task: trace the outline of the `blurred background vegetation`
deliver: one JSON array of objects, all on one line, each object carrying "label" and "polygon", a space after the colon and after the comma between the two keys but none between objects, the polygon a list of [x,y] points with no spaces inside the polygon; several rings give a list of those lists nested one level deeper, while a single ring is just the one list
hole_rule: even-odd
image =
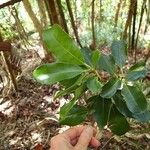
[{"label": "blurred background vegetation", "polygon": [[[16,3],[12,0],[12,4],[14,3],[14,5],[7,5],[3,0],[0,9],[0,30],[2,35],[4,39],[10,40],[13,42],[17,39],[26,40],[35,33],[39,33],[41,38],[42,30],[56,23],[62,26],[62,28],[78,41],[76,42],[81,46],[90,46],[94,49],[96,48],[100,48],[104,46],[109,46],[113,40],[122,38],[128,41],[129,49],[133,51],[137,48],[148,48],[150,37],[149,25],[150,23],[150,4],[149,0],[105,0],[74,0],[70,1],[66,0],[24,0],[20,2]],[[25,44],[27,44],[24,40]]]}]

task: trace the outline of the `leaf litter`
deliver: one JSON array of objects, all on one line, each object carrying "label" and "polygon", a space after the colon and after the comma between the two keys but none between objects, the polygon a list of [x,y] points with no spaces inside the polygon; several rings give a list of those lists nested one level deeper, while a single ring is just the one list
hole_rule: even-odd
[{"label": "leaf litter", "polygon": [[[16,93],[11,92],[11,93],[5,97],[0,99],[0,122],[1,120],[0,129],[0,150],[29,150],[33,149],[38,150],[47,150],[50,148],[49,143],[51,138],[59,133],[60,133],[69,128],[68,126],[62,126],[58,123],[58,119],[59,115],[58,114],[60,107],[65,103],[69,101],[70,97],[71,96],[65,95],[62,99],[54,101],[53,98],[54,93],[60,91],[61,87],[57,84],[51,86],[41,85],[34,80],[30,74],[30,77],[22,76],[18,83],[19,91]],[[120,137],[114,136],[112,134],[107,128],[102,131],[98,131],[101,133],[96,136],[100,139],[101,145],[100,150],[110,150],[114,149],[123,150],[150,150],[150,123],[144,124],[139,123],[131,120],[132,124],[132,130],[126,134]],[[90,124],[90,120],[86,120],[85,124]]]}]

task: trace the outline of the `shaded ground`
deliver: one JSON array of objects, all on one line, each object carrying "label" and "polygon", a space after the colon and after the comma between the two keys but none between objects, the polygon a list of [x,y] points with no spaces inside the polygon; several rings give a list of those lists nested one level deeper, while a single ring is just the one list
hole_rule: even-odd
[{"label": "shaded ground", "polygon": [[9,108],[9,110],[7,107],[6,116],[5,114],[1,112],[1,118],[0,116],[1,121],[0,130],[0,145],[1,145],[0,149],[13,149],[11,150],[18,149],[34,149],[35,144],[41,143],[45,149],[48,149],[48,143],[50,138],[58,132],[60,126],[58,125],[56,116],[55,115],[55,105],[54,103],[50,103],[47,101],[43,99],[48,93],[49,97],[52,93],[47,91],[48,87],[42,87],[30,80],[29,81],[25,80],[19,83],[19,90],[18,94],[12,94],[8,97],[3,100],[4,101],[2,102],[11,100],[12,104]]}]

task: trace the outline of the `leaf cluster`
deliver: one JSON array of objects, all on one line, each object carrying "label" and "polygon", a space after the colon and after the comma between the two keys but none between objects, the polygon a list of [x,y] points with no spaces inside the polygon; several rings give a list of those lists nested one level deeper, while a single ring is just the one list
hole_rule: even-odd
[{"label": "leaf cluster", "polygon": [[[119,40],[113,42],[111,48],[111,54],[107,55],[100,53],[100,51],[96,50],[92,52],[90,49],[86,48],[79,49],[78,47],[71,38],[57,25],[55,25],[50,28],[44,31],[43,36],[43,40],[49,51],[53,53],[56,60],[54,63],[41,65],[33,72],[34,77],[41,83],[46,84],[52,84],[58,82],[64,86],[64,90],[60,91],[55,97],[57,98],[67,94],[73,93],[74,97],[71,101],[63,106],[60,110],[60,123],[68,125],[76,125],[81,123],[86,120],[87,117],[92,115],[94,119],[97,123],[100,128],[102,128],[107,125],[111,130],[114,134],[121,135],[127,132],[130,128],[128,123],[127,118],[133,118],[137,120],[142,122],[146,122],[150,120],[150,112],[147,108],[147,101],[138,83],[138,80],[146,76],[147,70],[144,62],[140,62],[130,67],[127,71],[125,68],[127,57],[127,46],[125,41]],[[79,105],[78,101],[87,91],[91,91],[91,96],[85,100],[86,105]],[[102,71],[106,71],[110,76],[107,82],[103,82],[100,75]]]}]

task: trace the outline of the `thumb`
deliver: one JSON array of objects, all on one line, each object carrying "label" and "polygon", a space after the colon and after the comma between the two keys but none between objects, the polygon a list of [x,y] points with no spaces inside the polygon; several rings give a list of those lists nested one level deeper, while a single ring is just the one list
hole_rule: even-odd
[{"label": "thumb", "polygon": [[81,134],[77,143],[75,147],[75,150],[87,150],[87,148],[90,142],[92,137],[93,137],[93,128],[89,126],[86,126],[88,127],[84,129]]}]

